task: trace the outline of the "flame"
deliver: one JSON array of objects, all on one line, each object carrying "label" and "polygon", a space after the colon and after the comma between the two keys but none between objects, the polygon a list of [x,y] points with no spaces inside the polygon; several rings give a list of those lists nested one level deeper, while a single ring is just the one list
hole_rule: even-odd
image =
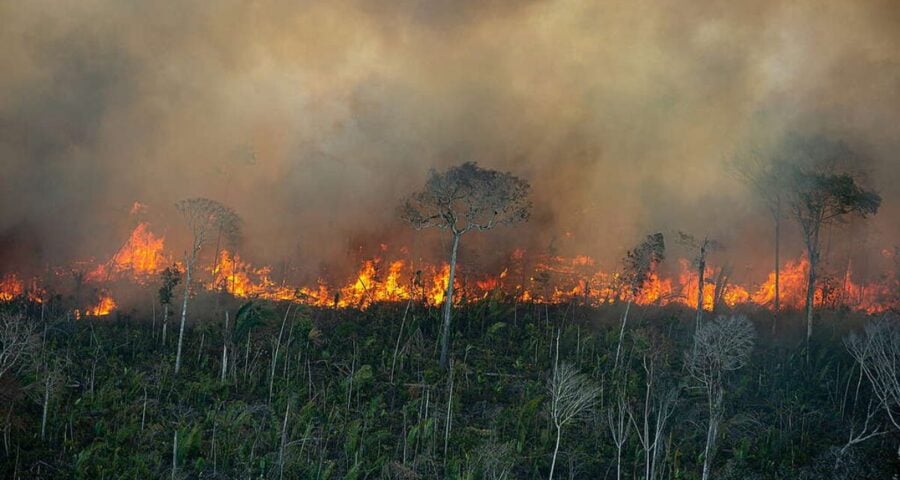
[{"label": "flame", "polygon": [[[798,260],[786,262],[779,270],[779,285],[780,301],[782,308],[797,309],[801,308],[805,305],[807,285],[807,274],[809,266],[808,260],[804,257]],[[775,288],[775,274],[774,270],[768,274],[767,278],[750,297],[751,302],[770,308],[774,308]]]},{"label": "flame", "polygon": [[[431,286],[427,297],[433,305],[439,305],[443,303],[446,297],[446,292],[449,282],[450,268],[449,264],[444,263],[438,271],[434,272],[431,276]],[[455,282],[454,286],[456,289],[457,285]]]},{"label": "flame", "polygon": [[643,287],[638,293],[635,303],[642,305],[659,305],[665,303],[673,294],[672,279],[661,279],[656,271],[650,273],[648,280]]},{"label": "flame", "polygon": [[[91,316],[105,316],[111,313],[117,306],[116,302],[114,300],[109,294],[108,292],[102,291],[98,302],[94,305],[85,309],[84,315]],[[81,319],[81,313],[79,310],[75,310],[75,315],[76,319]]]},{"label": "flame", "polygon": [[132,232],[127,242],[113,258],[114,265],[118,271],[132,270],[136,275],[154,275],[160,272],[168,262],[163,253],[164,245],[164,238],[155,236],[150,230],[147,223],[140,223]]},{"label": "flame", "polygon": [[168,257],[164,253],[164,238],[156,236],[149,230],[149,226],[145,221],[137,225],[119,251],[106,263],[98,265],[84,276],[86,281],[100,283],[121,275],[130,274],[135,281],[142,284],[163,270],[170,262]]},{"label": "flame", "polygon": [[9,302],[21,297],[24,295],[28,301],[35,303],[43,303],[46,292],[40,285],[37,278],[32,278],[29,285],[27,287],[17,274],[13,273],[9,273],[0,278],[0,302]]},{"label": "flame", "polygon": [[[698,273],[688,260],[678,260],[675,274],[666,275],[664,269],[654,268],[638,292],[633,296],[618,273],[605,271],[589,256],[530,255],[522,248],[511,251],[506,266],[496,275],[468,270],[468,265],[458,265],[454,285],[454,303],[469,302],[493,296],[522,302],[561,303],[572,301],[592,305],[613,304],[631,299],[639,305],[696,307],[698,293],[702,288],[702,307],[712,311],[716,302],[729,307],[750,303],[773,309],[774,291],[774,271],[759,285],[728,283],[717,288],[717,269],[710,264],[704,274],[704,285],[698,285]],[[342,281],[319,279],[311,285],[293,285],[272,280],[270,266],[256,267],[232,251],[221,250],[209,270],[212,280],[205,287],[209,290],[225,292],[236,297],[297,302],[320,307],[366,308],[377,302],[395,302],[416,299],[431,305],[440,305],[445,299],[450,268],[447,263],[411,266],[408,248],[393,249],[386,244],[379,244],[378,255],[363,259],[356,273]],[[129,280],[142,285],[149,283],[171,261],[164,249],[164,238],[153,234],[148,223],[139,223],[122,246],[106,263],[90,267],[84,280],[99,283],[114,279]],[[895,272],[886,273],[880,281],[862,284],[854,279],[852,266],[848,264],[846,270],[837,276],[822,275],[814,296],[815,305],[830,307],[844,306],[869,313],[877,313],[898,307],[898,278]],[[781,304],[784,309],[801,309],[805,303],[808,260],[801,258],[784,263],[780,271]],[[47,295],[34,278],[29,286],[14,272],[0,278],[0,301],[9,301],[24,296],[39,303]],[[116,301],[103,289],[98,304],[83,311],[87,315],[106,315],[116,308]],[[885,265],[896,265],[895,252],[884,250]]]},{"label": "flame", "polygon": [[[339,306],[354,306],[365,307],[375,302],[396,301],[410,298],[410,290],[404,284],[401,278],[405,264],[401,259],[388,263],[386,277],[379,271],[384,262],[379,258],[374,259],[365,260],[354,281],[341,290]],[[382,250],[387,250],[384,244]]]},{"label": "flame", "polygon": [[7,302],[19,297],[24,293],[23,283],[15,273],[9,273],[0,279],[0,301]]}]

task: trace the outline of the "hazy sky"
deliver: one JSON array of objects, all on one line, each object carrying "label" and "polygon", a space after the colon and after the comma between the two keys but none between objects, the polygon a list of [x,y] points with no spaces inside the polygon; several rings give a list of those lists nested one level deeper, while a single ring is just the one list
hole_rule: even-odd
[{"label": "hazy sky", "polygon": [[536,209],[531,224],[486,237],[496,242],[595,255],[610,266],[646,232],[679,229],[723,238],[736,262],[768,255],[769,226],[764,215],[723,164],[737,152],[769,145],[790,131],[815,132],[844,139],[869,156],[870,184],[885,197],[882,212],[857,233],[876,250],[897,244],[900,237],[900,9],[895,2],[627,1],[154,1],[86,0],[77,2],[0,0],[0,249],[0,262],[55,262],[113,251],[136,220],[128,214],[135,200],[145,204],[154,228],[178,246],[181,226],[171,204],[184,197],[207,196],[232,206],[245,219],[245,254],[262,262],[286,259],[309,266],[346,260],[356,245],[386,241],[428,251],[429,237],[417,236],[397,222],[396,204],[424,181],[428,171],[468,160],[516,173],[533,183]]}]

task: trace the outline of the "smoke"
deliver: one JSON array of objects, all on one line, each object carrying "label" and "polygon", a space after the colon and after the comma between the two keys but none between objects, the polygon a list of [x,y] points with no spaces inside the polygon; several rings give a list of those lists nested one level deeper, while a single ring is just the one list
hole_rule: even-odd
[{"label": "smoke", "polygon": [[889,2],[742,2],[442,1],[216,2],[93,2],[0,1],[0,203],[0,270],[10,265],[40,267],[111,252],[137,220],[129,213],[135,201],[148,206],[146,215],[175,249],[184,248],[184,228],[171,205],[184,197],[208,196],[231,206],[245,219],[243,254],[260,262],[286,262],[315,276],[383,243],[409,246],[417,256],[443,253],[437,234],[415,234],[398,221],[395,208],[404,195],[420,187],[429,170],[471,160],[527,178],[533,184],[535,209],[531,223],[464,240],[465,253],[490,263],[492,254],[514,246],[594,255],[609,268],[647,232],[683,230],[720,239],[730,247],[725,254],[742,268],[768,256],[769,222],[745,187],[726,170],[727,160],[743,149],[770,145],[789,131],[811,131],[839,137],[869,153],[870,182],[885,198],[880,215],[835,232],[835,243],[873,252],[896,244],[900,234],[898,126],[900,122],[900,12]]}]

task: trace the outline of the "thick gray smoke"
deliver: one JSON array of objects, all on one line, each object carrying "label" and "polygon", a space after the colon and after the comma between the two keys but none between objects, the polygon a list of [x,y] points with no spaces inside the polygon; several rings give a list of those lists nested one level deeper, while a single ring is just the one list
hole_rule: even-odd
[{"label": "thick gray smoke", "polygon": [[[134,223],[133,202],[146,204],[148,218],[176,249],[183,248],[182,226],[171,205],[184,197],[207,196],[232,206],[245,219],[244,255],[260,262],[285,262],[314,273],[354,261],[359,245],[404,244],[423,256],[441,248],[431,235],[416,235],[398,222],[395,207],[403,195],[419,187],[429,170],[468,160],[516,173],[533,183],[536,209],[531,223],[471,243],[589,254],[614,267],[624,250],[651,231],[678,229],[717,237],[730,247],[726,254],[739,269],[768,260],[769,223],[743,186],[723,166],[742,149],[769,145],[788,131],[812,131],[842,138],[868,153],[871,184],[884,196],[883,210],[873,221],[834,232],[834,248],[877,252],[900,239],[900,163],[900,10],[891,2],[851,2],[498,1],[144,2],[93,0],[74,2],[0,0],[0,268],[47,266],[115,250]],[[788,253],[799,254],[800,244],[788,242]]]}]

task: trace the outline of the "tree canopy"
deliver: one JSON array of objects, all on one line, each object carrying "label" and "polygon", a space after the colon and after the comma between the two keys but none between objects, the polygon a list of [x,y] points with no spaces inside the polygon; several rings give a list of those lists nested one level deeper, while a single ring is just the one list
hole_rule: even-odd
[{"label": "tree canopy", "polygon": [[527,220],[531,206],[529,198],[530,184],[509,173],[480,168],[475,162],[466,162],[440,173],[432,169],[424,189],[409,196],[401,207],[401,216],[415,228],[420,229],[435,227],[449,230],[456,236],[472,230],[489,230],[498,225],[511,224]]}]

